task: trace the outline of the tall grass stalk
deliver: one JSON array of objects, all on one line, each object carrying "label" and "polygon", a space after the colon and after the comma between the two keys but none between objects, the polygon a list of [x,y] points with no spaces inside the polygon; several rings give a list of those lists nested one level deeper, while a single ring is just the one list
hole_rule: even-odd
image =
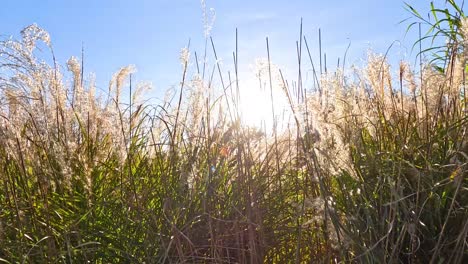
[{"label": "tall grass stalk", "polygon": [[[290,263],[346,263],[351,262],[400,263],[463,263],[467,261],[468,207],[467,165],[468,161],[467,117],[465,85],[466,57],[464,28],[453,28],[462,48],[450,50],[450,62],[444,69],[427,63],[418,74],[404,61],[394,75],[385,55],[369,54],[367,67],[350,69],[337,67],[336,72],[322,71],[321,34],[319,30],[320,71],[315,69],[302,24],[297,46],[298,69],[297,82],[288,82],[270,57],[270,44],[266,38],[267,67],[265,76],[259,75],[260,83],[268,81],[273,125],[270,132],[266,124],[260,128],[246,126],[241,118],[239,60],[237,29],[233,77],[225,84],[213,41],[210,37],[215,62],[208,66],[206,48],[201,70],[196,54],[196,69],[191,68],[188,48],[182,51],[182,78],[179,92],[158,106],[141,102],[137,95],[145,86],[133,83],[133,67],[123,67],[111,79],[107,93],[97,91],[91,78],[84,77],[84,56],[79,60],[72,57],[67,63],[68,74],[56,63],[48,33],[35,25],[24,28],[20,40],[6,39],[0,42],[0,250],[0,261],[8,263],[86,262],[107,263]],[[280,120],[273,89],[282,89],[292,115]],[[314,75],[314,87],[307,87],[302,77],[303,68],[303,40]],[[48,47],[53,62],[50,66],[43,59],[48,53],[38,53],[36,46],[40,41]],[[128,101],[120,99],[124,89],[130,89]],[[276,128],[281,121],[286,129]],[[459,25],[468,25],[464,19]]]}]

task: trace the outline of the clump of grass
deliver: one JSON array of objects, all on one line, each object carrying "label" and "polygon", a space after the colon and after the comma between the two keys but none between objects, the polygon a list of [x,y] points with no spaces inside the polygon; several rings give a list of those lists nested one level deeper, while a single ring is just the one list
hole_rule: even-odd
[{"label": "clump of grass", "polygon": [[[210,75],[208,64],[191,76],[189,48],[181,53],[182,75],[179,91],[160,105],[138,103],[137,95],[144,86],[132,84],[132,67],[124,67],[115,74],[106,93],[96,92],[93,82],[85,78],[81,61],[72,57],[67,63],[68,75],[55,61],[48,34],[35,25],[23,29],[21,40],[3,40],[0,44],[0,181],[0,262],[38,262],[253,263],[315,262],[319,263],[358,262],[433,262],[463,263],[468,257],[466,242],[468,228],[466,164],[468,155],[465,79],[466,55],[463,48],[450,50],[451,65],[441,69],[429,64],[418,74],[402,61],[395,76],[384,56],[369,54],[367,68],[358,69],[351,75],[339,70],[316,75],[316,89],[305,88],[300,71],[305,64],[303,50],[309,48],[301,33],[298,48],[299,75],[294,87],[290,87],[279,69],[272,64],[267,43],[268,56],[263,77],[270,88],[280,85],[293,114],[280,131],[276,126],[279,121],[272,103],[273,131],[243,126],[238,99],[237,53],[234,53],[235,74],[224,80],[220,65],[215,62]],[[46,63],[35,47],[39,41],[46,44],[53,63]],[[130,89],[129,97],[122,96],[122,89]],[[210,39],[215,55],[215,43]]]},{"label": "clump of grass", "polygon": [[[423,83],[414,87],[413,73],[403,64],[399,69],[400,85],[393,89],[391,80],[399,79],[390,77],[384,57],[370,57],[366,79],[348,85],[345,91],[340,86],[331,105],[335,106],[325,114],[321,113],[325,139],[322,151],[330,154],[329,148],[339,150],[341,155],[332,151],[333,163],[327,173],[331,173],[328,188],[336,203],[332,211],[340,221],[339,230],[344,239],[343,244],[354,252],[349,259],[367,262],[423,261],[438,260],[459,262],[466,257],[466,248],[462,245],[466,235],[466,192],[462,189],[466,184],[466,127],[465,99],[461,91],[464,81],[428,68],[423,73]],[[453,70],[462,73],[464,66]],[[404,92],[413,89],[412,93]]]}]

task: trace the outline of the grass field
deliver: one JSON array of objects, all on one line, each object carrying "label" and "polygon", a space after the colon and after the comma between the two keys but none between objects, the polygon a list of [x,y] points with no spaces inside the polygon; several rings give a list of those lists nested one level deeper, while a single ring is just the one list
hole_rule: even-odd
[{"label": "grass field", "polygon": [[[55,61],[47,32],[34,25],[24,28],[20,40],[2,39],[0,48],[0,262],[11,263],[373,263],[462,263],[468,261],[468,155],[466,81],[468,23],[460,13],[448,17],[454,27],[434,27],[448,36],[448,44],[441,48],[443,56],[414,68],[404,62],[391,67],[385,55],[369,54],[366,67],[339,69],[322,73],[316,68],[313,87],[304,87],[300,66],[295,82],[285,81],[281,71],[267,59],[259,77],[270,93],[270,124],[259,127],[245,125],[240,101],[237,68],[229,76],[217,67],[203,78],[196,72],[188,71],[189,65],[199,64],[187,48],[181,52],[182,72],[177,93],[159,105],[146,104],[139,93],[146,87],[131,82],[132,67],[124,67],[114,75],[105,94],[98,91],[92,81],[83,77],[81,60],[73,57],[62,67]],[[273,90],[279,88],[290,115],[280,119]],[[299,64],[311,64],[302,35],[298,55]],[[38,42],[44,50],[39,56],[35,47]]]}]

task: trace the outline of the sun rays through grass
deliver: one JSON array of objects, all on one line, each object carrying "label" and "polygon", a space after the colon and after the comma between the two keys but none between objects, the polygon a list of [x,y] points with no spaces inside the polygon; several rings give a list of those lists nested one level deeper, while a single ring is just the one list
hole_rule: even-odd
[{"label": "sun rays through grass", "polygon": [[[160,104],[151,106],[138,98],[147,85],[132,82],[133,66],[122,67],[112,78],[106,92],[97,92],[92,80],[83,76],[83,58],[71,57],[63,68],[56,62],[48,33],[35,24],[25,28],[20,39],[2,39],[0,46],[0,262],[13,263],[85,262],[100,263],[443,263],[462,263],[468,260],[468,196],[467,173],[468,156],[466,82],[466,20],[460,15],[454,36],[458,48],[449,48],[445,63],[425,64],[415,70],[405,62],[391,66],[384,55],[369,54],[365,68],[346,68],[321,73],[313,67],[314,79],[310,88],[302,78],[303,68],[313,66],[307,42],[301,31],[297,45],[298,71],[296,80],[286,80],[269,49],[268,38],[265,44],[266,58],[257,60],[252,78],[238,77],[237,52],[233,54],[233,71],[224,73],[218,59],[210,66],[188,48],[182,50],[180,86]],[[216,57],[216,48],[207,28],[206,43]],[[37,43],[48,49],[37,50]]]}]

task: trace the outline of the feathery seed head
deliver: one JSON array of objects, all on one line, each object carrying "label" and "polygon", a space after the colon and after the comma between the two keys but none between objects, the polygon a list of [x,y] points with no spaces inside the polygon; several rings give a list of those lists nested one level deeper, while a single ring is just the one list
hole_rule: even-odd
[{"label": "feathery seed head", "polygon": [[188,65],[190,57],[190,52],[188,48],[186,47],[185,47],[181,49],[180,56],[180,60],[183,67],[186,67]]},{"label": "feathery seed head", "polygon": [[39,40],[43,42],[47,45],[49,46],[51,45],[49,33],[38,26],[38,25],[34,23],[34,24],[28,26],[21,31],[22,38],[22,42],[29,53],[31,53],[34,49],[36,45],[36,42]]}]

